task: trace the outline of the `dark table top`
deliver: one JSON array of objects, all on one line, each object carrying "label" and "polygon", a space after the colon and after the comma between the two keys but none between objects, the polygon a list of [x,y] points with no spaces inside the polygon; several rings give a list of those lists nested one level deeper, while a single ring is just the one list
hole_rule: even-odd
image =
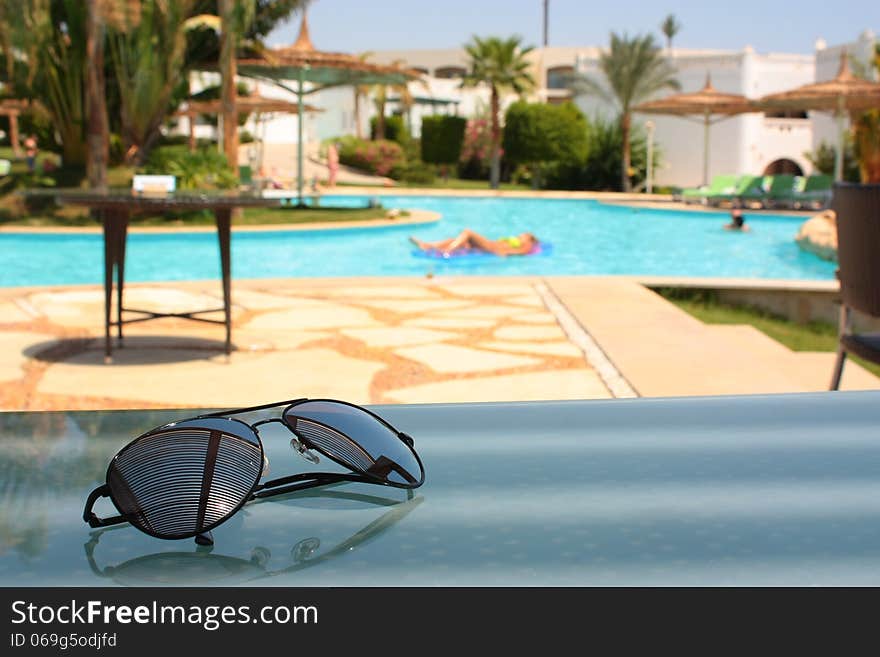
[{"label": "dark table top", "polygon": [[97,209],[129,210],[133,212],[179,210],[207,210],[247,207],[281,207],[282,199],[264,197],[258,192],[231,190],[180,190],[166,194],[138,193],[128,188],[112,188],[105,190],[96,190],[77,188],[30,189],[23,192],[25,196],[37,198],[42,197],[52,197],[62,204],[79,205]]},{"label": "dark table top", "polygon": [[[328,487],[251,504],[213,532],[216,544],[210,552],[192,542],[156,540],[126,525],[102,531],[91,530],[80,518],[87,493],[102,481],[108,461],[120,447],[145,430],[196,412],[158,411],[0,413],[0,584],[7,586],[58,585],[294,585],[299,586],[486,585],[880,585],[880,391],[791,395],[566,402],[414,405],[372,407],[414,438],[426,468],[426,482],[409,501],[404,491],[360,484]],[[282,427],[261,427],[273,477],[314,467],[293,452]]]}]

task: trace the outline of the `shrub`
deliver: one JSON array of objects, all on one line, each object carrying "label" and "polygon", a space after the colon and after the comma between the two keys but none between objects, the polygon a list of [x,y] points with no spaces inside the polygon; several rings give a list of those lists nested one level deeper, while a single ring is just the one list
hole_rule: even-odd
[{"label": "shrub", "polygon": [[424,162],[447,165],[457,163],[461,156],[466,125],[466,121],[463,117],[439,115],[423,117],[421,127],[421,155]]},{"label": "shrub", "polygon": [[[385,116],[385,140],[402,143],[410,138],[409,132],[407,130],[402,116],[398,115]],[[372,141],[376,139],[377,116],[373,116],[370,120],[370,133]]]},{"label": "shrub", "polygon": [[491,125],[487,116],[477,116],[467,121],[459,164],[459,174],[461,178],[470,179],[488,179],[491,157]]},{"label": "shrub", "polygon": [[229,189],[237,186],[237,177],[227,162],[225,156],[214,148],[202,148],[191,153],[186,147],[176,146],[165,146],[152,150],[142,173],[173,175],[177,178],[177,188],[182,189]]},{"label": "shrub", "polygon": [[[826,141],[822,141],[815,151],[803,153],[818,172],[827,175],[834,175],[836,146],[829,145]],[[854,151],[854,145],[852,136],[848,134],[845,140],[843,166],[843,179],[848,182],[861,182],[858,160]]]},{"label": "shrub", "polygon": [[572,103],[553,105],[542,103],[534,103],[516,102],[509,107],[506,116],[502,143],[506,158],[511,163],[528,165],[531,170],[534,184],[538,183],[543,167],[539,165],[555,162],[559,162],[571,164],[583,161],[586,155],[587,143],[587,125],[585,117]]},{"label": "shrub", "polygon": [[431,184],[435,181],[436,173],[435,168],[430,164],[418,160],[407,162],[400,166],[394,168],[389,177],[405,182],[416,184]]},{"label": "shrub", "polygon": [[[620,173],[622,165],[622,134],[618,120],[608,121],[598,117],[587,123],[586,140],[586,154],[581,161],[560,161],[547,168],[545,178],[548,187],[560,189],[575,189],[605,191],[621,191]],[[636,173],[632,179],[634,187],[643,181],[647,163],[647,141],[640,126],[634,124],[631,133],[631,165]],[[653,161],[654,170],[660,167],[662,154],[655,143]]]},{"label": "shrub", "polygon": [[341,149],[339,155],[339,160],[342,164],[364,170],[372,174],[382,176],[388,176],[395,167],[403,166],[406,160],[401,146],[397,143],[389,140],[366,141],[351,137],[340,139]]}]

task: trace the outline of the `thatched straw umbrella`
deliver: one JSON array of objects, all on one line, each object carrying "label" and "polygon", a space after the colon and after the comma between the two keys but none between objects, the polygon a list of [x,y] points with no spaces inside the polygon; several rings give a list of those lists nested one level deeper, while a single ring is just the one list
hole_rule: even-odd
[{"label": "thatched straw umbrella", "polygon": [[[257,94],[252,94],[248,96],[238,96],[236,102],[236,107],[238,115],[254,113],[258,116],[257,123],[261,114],[278,113],[301,114],[299,104],[281,99],[267,97]],[[204,114],[219,115],[223,113],[223,106],[221,98],[210,100],[187,100],[173,115],[188,117],[189,129],[189,151],[195,151],[195,144],[194,121],[196,116]],[[324,111],[312,105],[305,105],[302,110],[310,114]],[[259,167],[262,167],[263,155],[262,142],[259,149]]]},{"label": "thatched straw umbrella", "polygon": [[[270,80],[280,84],[284,80],[298,80],[296,91],[300,108],[299,118],[297,156],[298,166],[298,202],[303,205],[303,123],[302,119],[303,97],[306,93],[313,93],[327,88],[339,86],[373,84],[397,84],[420,77],[419,72],[397,66],[373,64],[353,55],[343,53],[323,52],[316,50],[309,36],[307,18],[304,13],[298,38],[291,46],[263,51],[257,56],[239,59],[237,63],[239,73],[252,78]],[[309,90],[305,89],[305,82],[313,83]]]},{"label": "thatched straw umbrella", "polygon": [[704,124],[703,173],[703,184],[708,185],[709,151],[709,134],[711,125],[739,114],[756,111],[745,96],[720,92],[714,88],[708,74],[703,88],[698,92],[674,94],[661,99],[643,103],[633,108],[634,112],[664,115],[672,115],[684,118],[700,117],[695,119]]},{"label": "thatched straw umbrella", "polygon": [[[257,94],[252,94],[248,96],[239,96],[236,101],[236,107],[238,114],[288,113],[293,114],[300,114],[300,104],[280,99],[267,97]],[[178,117],[183,116],[189,118],[190,122],[189,138],[190,142],[190,150],[194,150],[195,145],[193,129],[193,117],[204,114],[211,115],[220,115],[223,110],[221,98],[211,100],[189,100],[184,102],[173,115]],[[307,104],[302,111],[309,113],[316,113],[324,110]]]},{"label": "thatched straw umbrella", "polygon": [[880,83],[858,78],[851,73],[846,51],[842,51],[839,71],[833,80],[804,85],[788,91],[767,95],[756,101],[755,105],[761,109],[789,109],[823,111],[833,113],[837,121],[838,133],[838,141],[835,160],[835,179],[841,181],[843,176],[843,158],[845,127],[844,122],[846,113],[852,113],[880,107]]}]

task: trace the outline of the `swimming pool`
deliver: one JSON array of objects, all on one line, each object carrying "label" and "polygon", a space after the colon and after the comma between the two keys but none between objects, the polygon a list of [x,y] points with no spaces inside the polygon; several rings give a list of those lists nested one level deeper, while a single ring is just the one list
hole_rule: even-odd
[{"label": "swimming pool", "polygon": [[[611,205],[592,200],[576,200],[418,196],[384,196],[381,203],[387,208],[419,208],[441,212],[443,220],[433,225],[303,231],[235,232],[232,238],[233,278],[368,276],[477,275],[585,275],[610,274],[831,280],[837,265],[802,251],[792,240],[804,218],[769,214],[745,214],[752,232],[738,234],[721,229],[728,217],[718,212],[658,210]],[[0,233],[0,286],[99,283],[103,281],[101,234],[41,233]],[[218,245],[214,233],[130,233],[126,264],[127,281],[195,280],[219,277]],[[428,241],[454,235],[466,227],[493,237],[529,231],[553,245],[552,255],[504,258],[484,257],[445,260],[415,257],[409,234]],[[367,197],[339,196],[323,198],[324,205],[365,205]]]}]

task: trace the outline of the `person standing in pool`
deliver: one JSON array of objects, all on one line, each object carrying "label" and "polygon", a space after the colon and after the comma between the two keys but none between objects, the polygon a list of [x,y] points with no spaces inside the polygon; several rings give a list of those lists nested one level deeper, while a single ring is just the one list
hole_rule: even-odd
[{"label": "person standing in pool", "polygon": [[727,230],[746,232],[750,230],[749,226],[745,225],[745,219],[740,208],[734,208],[731,213],[731,222],[723,227]]},{"label": "person standing in pool", "polygon": [[527,255],[533,252],[540,242],[533,234],[526,232],[519,235],[500,238],[496,240],[492,240],[469,229],[465,229],[456,237],[434,242],[424,242],[413,237],[409,238],[417,247],[424,251],[439,251],[442,255],[447,256],[459,249],[469,249],[481,251],[504,257],[514,255]]},{"label": "person standing in pool", "polygon": [[731,205],[731,214],[730,212],[731,222],[728,224],[724,225],[724,229],[727,230],[742,232],[746,232],[751,229],[745,225],[745,219],[742,212],[742,202],[738,199],[734,199]]}]

